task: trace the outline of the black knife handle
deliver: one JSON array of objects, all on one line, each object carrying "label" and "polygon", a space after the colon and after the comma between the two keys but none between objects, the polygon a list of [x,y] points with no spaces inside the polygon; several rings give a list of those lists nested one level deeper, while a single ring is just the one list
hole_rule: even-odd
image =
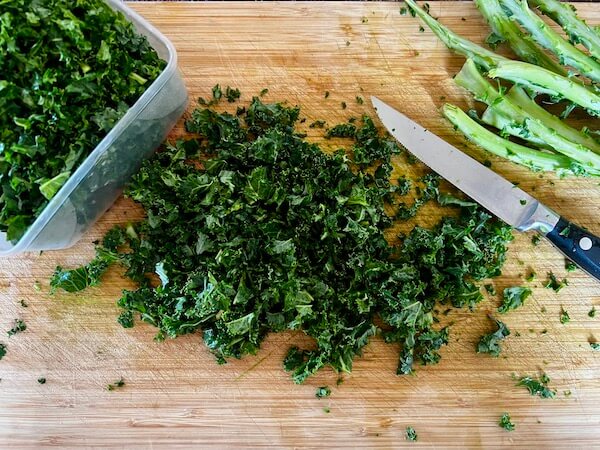
[{"label": "black knife handle", "polygon": [[550,241],[570,259],[589,274],[600,281],[600,238],[561,217],[553,229],[545,235]]}]

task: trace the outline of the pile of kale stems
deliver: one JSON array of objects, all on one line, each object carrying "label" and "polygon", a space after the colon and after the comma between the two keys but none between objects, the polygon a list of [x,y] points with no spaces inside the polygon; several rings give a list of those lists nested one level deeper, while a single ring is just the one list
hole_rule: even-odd
[{"label": "pile of kale stems", "polygon": [[[438,325],[438,305],[473,308],[484,298],[477,282],[500,274],[508,242],[512,239],[511,229],[473,203],[439,191],[439,178],[431,173],[412,181],[404,176],[391,180],[392,161],[402,151],[394,141],[380,134],[369,115],[327,129],[325,136],[348,144],[329,155],[297,129],[300,109],[280,103],[264,103],[259,96],[233,114],[216,112],[212,106],[223,94],[218,86],[213,89],[213,100],[194,110],[185,123],[188,136],[160,149],[140,170],[126,188],[125,194],[145,209],[145,220],[111,229],[97,246],[97,256],[88,265],[70,270],[58,267],[51,281],[52,288],[74,292],[99,283],[102,274],[115,262],[124,267],[126,276],[140,285],[136,290],[125,290],[117,303],[123,310],[118,320],[125,327],[132,327],[136,317],[158,328],[158,340],[201,331],[204,341],[220,363],[257,352],[267,333],[298,329],[314,339],[312,349],[291,348],[283,364],[298,384],[325,366],[349,373],[354,359],[377,333],[400,347],[398,374],[411,374],[415,363],[430,364],[440,361],[439,348],[448,343],[449,329]],[[428,201],[439,201],[448,214],[431,228],[416,226],[391,245],[383,234],[396,222],[408,220]]]},{"label": "pile of kale stems", "polygon": [[78,167],[164,69],[165,65],[145,37],[138,34],[131,23],[120,13],[114,11],[102,0],[12,0],[0,2],[0,232],[5,232],[7,241],[16,243]]}]

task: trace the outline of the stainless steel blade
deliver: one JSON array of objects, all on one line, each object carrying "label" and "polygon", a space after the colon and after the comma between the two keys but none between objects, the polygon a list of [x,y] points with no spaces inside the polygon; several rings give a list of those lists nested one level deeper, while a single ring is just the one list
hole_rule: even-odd
[{"label": "stainless steel blade", "polygon": [[480,163],[462,152],[377,98],[370,97],[380,119],[390,134],[419,159],[433,170],[499,218],[521,231],[535,229],[545,234],[552,230],[558,221],[559,215],[522,190]]}]

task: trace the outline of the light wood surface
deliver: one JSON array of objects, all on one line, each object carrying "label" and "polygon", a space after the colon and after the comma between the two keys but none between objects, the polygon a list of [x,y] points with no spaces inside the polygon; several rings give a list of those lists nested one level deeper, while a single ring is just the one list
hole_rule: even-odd
[{"label": "light wood surface", "polygon": [[[396,377],[398,349],[375,338],[339,387],[336,374],[326,369],[300,386],[293,384],[280,362],[291,344],[310,345],[301,334],[285,333],[269,336],[258,355],[219,366],[196,334],[161,343],[152,341],[156,330],[143,323],[128,331],[116,323],[119,290],[132,286],[113,268],[101,286],[78,295],[48,294],[48,279],[56,265],[71,266],[86,262],[93,254],[93,243],[113,224],[140,218],[140,210],[122,198],[76,246],[65,251],[30,254],[0,261],[0,341],[8,345],[8,354],[0,363],[0,448],[61,447],[163,448],[167,447],[386,448],[499,448],[513,445],[523,448],[600,448],[600,352],[592,352],[587,340],[600,337],[600,318],[587,317],[594,304],[600,311],[600,284],[578,271],[568,275],[569,286],[557,294],[540,286],[548,271],[564,276],[564,258],[544,242],[533,248],[529,235],[515,236],[503,276],[494,281],[497,289],[524,283],[523,275],[532,267],[541,279],[533,283],[534,293],[524,307],[503,317],[514,333],[506,341],[500,359],[474,353],[475,341],[491,328],[485,313],[493,312],[499,299],[488,299],[474,312],[451,312],[449,319],[455,322],[440,365],[417,369],[416,376]],[[375,94],[458,146],[464,142],[440,116],[441,97],[466,109],[472,102],[451,80],[464,60],[449,53],[429,31],[420,33],[418,20],[399,14],[399,3],[135,3],[131,5],[174,41],[191,97],[210,95],[210,88],[217,83],[241,88],[244,102],[267,86],[270,91],[266,100],[284,100],[300,105],[308,123],[321,118],[333,124],[372,109],[356,104],[354,97]],[[492,157],[493,168],[561,213],[600,235],[599,180],[563,179],[535,174]],[[488,30],[470,2],[430,2],[432,14],[470,39],[481,42]],[[514,384],[510,373],[535,375],[545,370],[558,394],[555,400],[538,399]],[[592,23],[600,23],[600,7],[581,3],[578,11]],[[496,425],[501,413],[510,412],[517,429],[509,433]],[[18,317],[26,322],[27,330],[9,339],[4,333]],[[420,435],[417,443],[405,442],[404,429],[412,425]],[[331,385],[331,398],[315,399],[316,386]],[[571,322],[563,326],[558,320],[561,306],[570,312]],[[124,378],[126,386],[109,392],[106,384]],[[488,157],[469,146],[469,152],[482,160]],[[433,212],[425,213],[423,221],[431,220]],[[35,380],[46,377],[44,386]],[[312,130],[313,138],[323,131]]]}]

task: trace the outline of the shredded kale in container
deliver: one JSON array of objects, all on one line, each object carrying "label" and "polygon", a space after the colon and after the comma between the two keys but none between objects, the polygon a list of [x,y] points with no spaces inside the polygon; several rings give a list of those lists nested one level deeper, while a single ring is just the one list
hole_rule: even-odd
[{"label": "shredded kale in container", "polygon": [[63,0],[15,0],[2,3],[0,22],[0,231],[7,233],[7,239],[14,243],[18,240],[74,171],[166,66],[144,37],[140,36],[122,14],[114,12],[103,0],[81,0],[74,2]]},{"label": "shredded kale in container", "polygon": [[411,374],[415,363],[438,363],[440,348],[448,342],[448,327],[437,327],[433,309],[438,302],[472,308],[484,298],[476,282],[498,275],[505,258],[506,244],[513,238],[509,227],[472,204],[438,192],[438,178],[430,177],[421,182],[431,201],[442,197],[448,215],[431,228],[417,227],[392,246],[383,234],[394,222],[384,208],[392,208],[402,193],[391,181],[391,157],[401,151],[395,142],[381,135],[368,115],[343,134],[353,141],[350,149],[327,154],[294,130],[300,109],[278,103],[264,104],[257,96],[241,114],[233,115],[204,108],[193,110],[185,128],[195,136],[166,146],[145,164],[126,189],[126,195],[143,206],[147,217],[139,223],[112,229],[97,248],[97,257],[87,265],[73,270],[57,269],[50,286],[72,292],[96,284],[108,266],[116,261],[125,267],[127,276],[140,284],[137,289],[125,291],[118,303],[123,310],[118,322],[130,328],[138,318],[159,328],[158,339],[201,331],[204,341],[220,362],[256,353],[267,333],[299,329],[315,340],[309,349],[291,348],[283,364],[297,384],[327,365],[338,371],[351,371],[353,360],[379,331],[387,341],[400,347],[398,374]]}]

